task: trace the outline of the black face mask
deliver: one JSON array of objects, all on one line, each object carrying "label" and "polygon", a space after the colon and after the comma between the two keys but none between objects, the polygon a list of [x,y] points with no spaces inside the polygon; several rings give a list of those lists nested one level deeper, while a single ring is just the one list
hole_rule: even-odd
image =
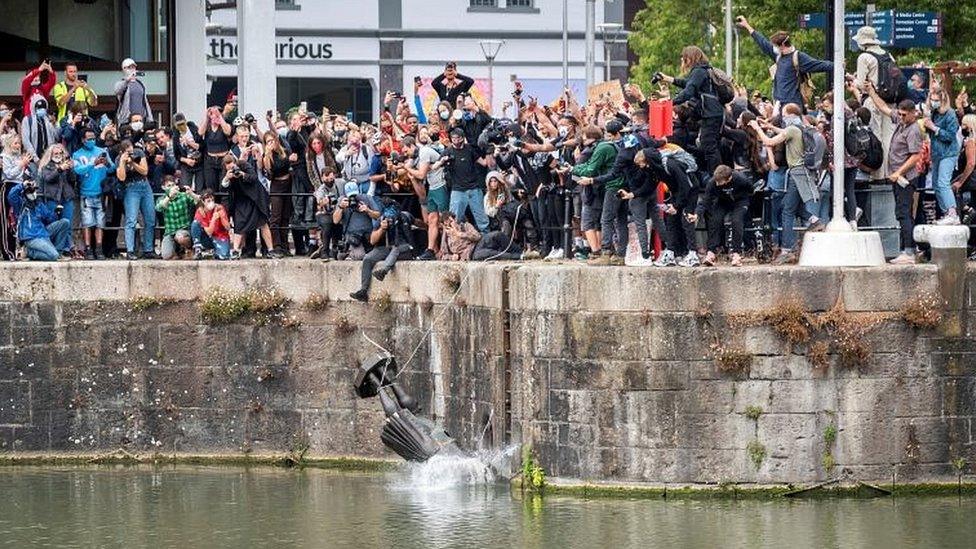
[{"label": "black face mask", "polygon": [[961,129],[961,133],[963,137],[969,137],[971,132],[970,132],[969,128],[965,128],[965,127]]}]

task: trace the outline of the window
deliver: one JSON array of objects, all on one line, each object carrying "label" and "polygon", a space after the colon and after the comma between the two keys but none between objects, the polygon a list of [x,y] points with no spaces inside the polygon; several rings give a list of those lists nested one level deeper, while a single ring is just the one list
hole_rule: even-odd
[{"label": "window", "polygon": [[539,13],[538,9],[534,7],[534,0],[469,0],[468,12],[496,12]]},{"label": "window", "polygon": [[300,10],[301,6],[297,4],[296,0],[275,0],[276,10]]},{"label": "window", "polygon": [[498,0],[470,0],[469,7],[477,9],[480,8],[498,8]]},{"label": "window", "polygon": [[507,8],[512,9],[512,8],[531,9],[533,8],[534,0],[507,0]]}]

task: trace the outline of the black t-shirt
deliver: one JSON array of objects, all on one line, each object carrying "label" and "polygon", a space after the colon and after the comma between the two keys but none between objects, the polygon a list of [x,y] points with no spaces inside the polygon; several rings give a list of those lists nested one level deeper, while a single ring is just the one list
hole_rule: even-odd
[{"label": "black t-shirt", "polygon": [[476,189],[481,187],[479,167],[477,163],[478,155],[473,147],[469,144],[465,144],[462,148],[458,149],[452,145],[444,153],[452,159],[446,170],[447,180],[452,190],[464,191]]},{"label": "black t-shirt", "polygon": [[[129,184],[140,181],[146,180],[146,176],[133,169],[126,167],[125,172],[126,176],[124,184]],[[140,148],[134,148],[130,154],[130,158],[133,165],[146,158],[146,155],[144,150]],[[148,166],[148,159],[147,164]]]}]

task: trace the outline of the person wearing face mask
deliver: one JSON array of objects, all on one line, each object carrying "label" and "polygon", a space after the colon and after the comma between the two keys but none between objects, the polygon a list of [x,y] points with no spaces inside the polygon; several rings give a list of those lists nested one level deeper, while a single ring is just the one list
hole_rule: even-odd
[{"label": "person wearing face mask", "polygon": [[373,153],[372,149],[362,142],[362,133],[357,130],[349,130],[346,143],[336,155],[336,161],[341,167],[341,172],[346,180],[353,181],[359,186],[368,185],[370,168]]},{"label": "person wearing face mask", "polygon": [[194,218],[195,209],[201,202],[200,197],[187,188],[181,187],[173,176],[165,176],[163,183],[163,195],[156,201],[155,210],[163,214],[164,233],[161,243],[161,255],[164,260],[179,259],[183,250],[190,250],[191,242],[190,226]]},{"label": "person wearing face mask", "polygon": [[[56,212],[57,218],[66,220],[70,223],[72,219],[74,210],[74,201],[76,197],[77,175],[74,171],[73,163],[64,146],[59,143],[50,147],[40,159],[38,177],[40,198],[46,202],[48,206]],[[69,232],[69,248],[72,245]]]},{"label": "person wearing face mask", "polygon": [[57,142],[59,137],[59,132],[48,115],[47,106],[47,101],[43,99],[38,99],[31,114],[24,117],[21,126],[21,133],[24,150],[35,157],[40,157],[48,147]]},{"label": "person wearing face mask", "polygon": [[70,220],[59,219],[53,207],[41,198],[33,181],[28,179],[13,186],[7,193],[7,200],[16,219],[17,239],[26,250],[26,254],[29,259],[37,261],[54,261],[69,255],[70,245],[69,241],[71,228]]},{"label": "person wearing face mask", "polygon": [[154,120],[148,97],[146,87],[140,79],[135,61],[128,57],[121,63],[124,77],[115,84],[114,91],[118,101],[118,107],[116,115],[116,119],[120,125],[128,122],[133,114],[140,114],[142,119],[150,122]]},{"label": "person wearing face mask", "polygon": [[44,61],[36,68],[27,72],[21,82],[21,94],[23,109],[25,117],[32,113],[32,108],[40,98],[47,102],[54,87],[57,81],[57,75],[48,61]]},{"label": "person wearing face mask", "polygon": [[215,258],[219,260],[225,260],[230,258],[230,220],[226,209],[221,205],[216,203],[213,192],[208,189],[200,196],[200,203],[196,210],[190,229],[193,242],[194,260],[202,260],[206,251],[212,250]]},{"label": "person wearing face mask", "polygon": [[[80,180],[79,188],[81,212],[81,225],[85,246],[85,258],[103,260],[105,256],[102,249],[103,233],[105,226],[105,211],[103,201],[103,185],[112,170],[116,168],[110,158],[106,149],[96,146],[95,130],[89,128],[84,131],[82,146],[72,156],[75,172]],[[91,246],[94,239],[95,246]]]},{"label": "person wearing face mask", "polygon": [[480,107],[472,96],[466,95],[464,98],[460,121],[458,121],[457,126],[463,129],[465,136],[467,142],[473,146],[477,144],[479,137],[488,125],[492,122],[492,118],[484,111]]},{"label": "person wearing face mask", "polygon": [[449,133],[453,125],[452,115],[453,111],[453,106],[445,101],[441,101],[436,107],[431,117],[431,123],[436,126],[437,130],[436,134],[432,134],[432,138],[440,142],[445,145],[449,145]]},{"label": "person wearing face mask", "polygon": [[223,176],[223,168],[222,159],[230,150],[233,130],[230,124],[226,121],[218,107],[212,106],[207,109],[204,118],[198,129],[198,134],[203,142],[203,149],[206,154],[203,158],[203,171],[204,187],[215,192],[219,189],[220,181]]},{"label": "person wearing face mask", "polygon": [[955,112],[951,109],[947,95],[934,82],[928,100],[931,114],[924,118],[923,122],[931,144],[931,163],[933,175],[933,185],[939,209],[943,212],[943,217],[935,223],[939,225],[955,225],[961,223],[956,207],[956,200],[951,188],[952,176],[958,162],[960,146],[957,136],[959,129],[959,121]]}]

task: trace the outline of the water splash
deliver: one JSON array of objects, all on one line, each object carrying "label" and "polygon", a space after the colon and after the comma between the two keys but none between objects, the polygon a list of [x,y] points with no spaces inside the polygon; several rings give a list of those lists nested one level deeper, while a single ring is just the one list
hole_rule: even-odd
[{"label": "water splash", "polygon": [[393,488],[415,491],[435,491],[446,490],[461,486],[488,485],[508,478],[511,472],[511,460],[519,448],[516,444],[502,449],[478,451],[470,454],[441,452],[424,463],[407,463],[397,475],[393,483]]}]

